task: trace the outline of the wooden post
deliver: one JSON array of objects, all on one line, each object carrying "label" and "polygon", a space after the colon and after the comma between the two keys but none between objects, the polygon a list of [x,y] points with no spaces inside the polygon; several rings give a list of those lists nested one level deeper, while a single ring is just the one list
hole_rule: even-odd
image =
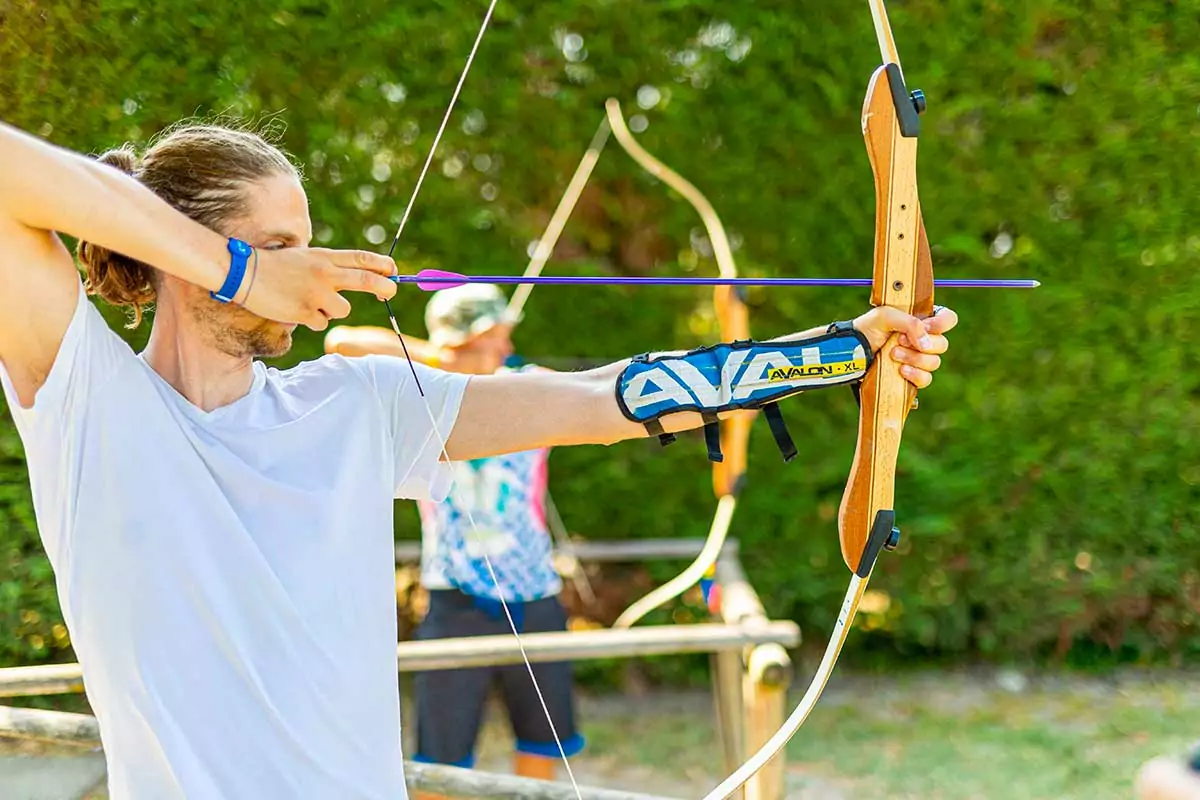
[{"label": "wooden post", "polygon": [[[742,755],[743,762],[759,749],[781,725],[786,715],[787,691],[792,679],[793,668],[786,651],[779,641],[749,645],[744,650],[744,670],[741,674],[741,695],[743,720]],[[722,557],[716,564],[716,580],[721,590],[721,614],[727,623],[753,629],[771,624],[755,591],[748,581],[736,557]],[[785,756],[783,749],[745,785],[745,800],[782,800],[784,793]]]},{"label": "wooden post", "polygon": [[[741,764],[744,750],[742,659],[740,651],[732,650],[711,654],[711,660],[713,691],[718,733],[722,750],[725,774],[729,774]],[[739,790],[734,797],[739,798],[745,797],[743,790]]]},{"label": "wooden post", "polygon": [[[782,665],[791,665],[785,650],[776,643],[752,647],[743,679],[743,695],[745,707],[745,757],[747,758],[759,749],[783,724],[786,712],[787,689],[790,683],[791,670]],[[745,800],[781,800],[784,796],[785,751],[781,749],[746,785]]]}]

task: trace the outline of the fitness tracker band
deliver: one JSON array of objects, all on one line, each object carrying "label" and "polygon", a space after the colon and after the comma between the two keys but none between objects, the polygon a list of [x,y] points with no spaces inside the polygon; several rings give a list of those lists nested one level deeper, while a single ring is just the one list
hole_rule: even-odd
[{"label": "fitness tracker band", "polygon": [[231,257],[230,268],[224,283],[216,292],[210,292],[211,297],[223,303],[230,303],[238,292],[244,279],[248,260],[255,250],[247,243],[235,238],[228,238],[227,249]]}]

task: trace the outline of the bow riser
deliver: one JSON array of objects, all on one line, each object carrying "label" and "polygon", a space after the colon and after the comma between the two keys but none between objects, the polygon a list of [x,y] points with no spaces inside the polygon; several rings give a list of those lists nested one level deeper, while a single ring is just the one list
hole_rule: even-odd
[{"label": "bow riser", "polygon": [[[876,240],[871,304],[891,306],[921,318],[933,314],[933,271],[928,242],[921,214],[917,188],[916,161],[919,124],[916,104],[906,90],[898,65],[882,65],[871,77],[863,110],[863,134],[876,182]],[[894,472],[907,413],[916,405],[916,388],[902,376],[891,354],[899,339],[894,334],[880,351],[861,386],[859,435],[849,480],[839,511],[839,535],[843,558],[850,569],[863,577],[869,576],[876,553],[867,553],[872,531],[881,525],[891,525],[894,494]]]}]

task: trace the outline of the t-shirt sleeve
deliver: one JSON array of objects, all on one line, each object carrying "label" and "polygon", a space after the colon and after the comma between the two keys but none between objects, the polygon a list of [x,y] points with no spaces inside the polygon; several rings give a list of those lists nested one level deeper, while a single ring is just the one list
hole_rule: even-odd
[{"label": "t-shirt sleeve", "polygon": [[6,370],[0,364],[0,377],[12,417],[23,441],[31,488],[38,511],[38,528],[51,561],[59,568],[69,556],[68,534],[73,524],[75,500],[84,456],[84,443],[93,401],[110,381],[121,379],[122,370],[136,358],[129,346],[111,329],[80,285],[76,306],[47,377],[36,393],[32,407],[22,407]]},{"label": "t-shirt sleeve", "polygon": [[[452,485],[452,470],[442,459],[445,442],[452,434],[470,376],[436,369],[395,357],[374,355],[362,357],[371,377],[371,383],[378,395],[391,436],[395,469],[395,497],[403,499],[423,499],[440,502],[446,498]],[[420,387],[413,380],[414,367]]]},{"label": "t-shirt sleeve", "polygon": [[80,283],[76,306],[46,380],[35,394],[33,406],[26,408],[20,404],[7,372],[0,365],[0,375],[15,423],[24,435],[53,435],[70,438],[73,424],[88,407],[91,399],[107,382],[113,379],[124,364],[136,357],[130,348],[108,325],[96,307],[89,301]]}]

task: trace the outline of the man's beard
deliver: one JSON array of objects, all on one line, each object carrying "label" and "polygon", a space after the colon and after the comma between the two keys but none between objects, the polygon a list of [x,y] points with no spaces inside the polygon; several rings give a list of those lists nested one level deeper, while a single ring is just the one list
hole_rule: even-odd
[{"label": "man's beard", "polygon": [[269,358],[281,356],[287,353],[292,345],[292,326],[262,318],[240,307],[226,307],[208,308],[203,306],[193,310],[209,333],[216,348],[229,355],[240,358],[264,357]]},{"label": "man's beard", "polygon": [[281,356],[287,353],[292,345],[291,327],[279,323],[263,320],[259,324],[249,329],[229,328],[216,331],[216,342],[218,347],[228,354],[243,357],[260,357],[269,358]]}]

